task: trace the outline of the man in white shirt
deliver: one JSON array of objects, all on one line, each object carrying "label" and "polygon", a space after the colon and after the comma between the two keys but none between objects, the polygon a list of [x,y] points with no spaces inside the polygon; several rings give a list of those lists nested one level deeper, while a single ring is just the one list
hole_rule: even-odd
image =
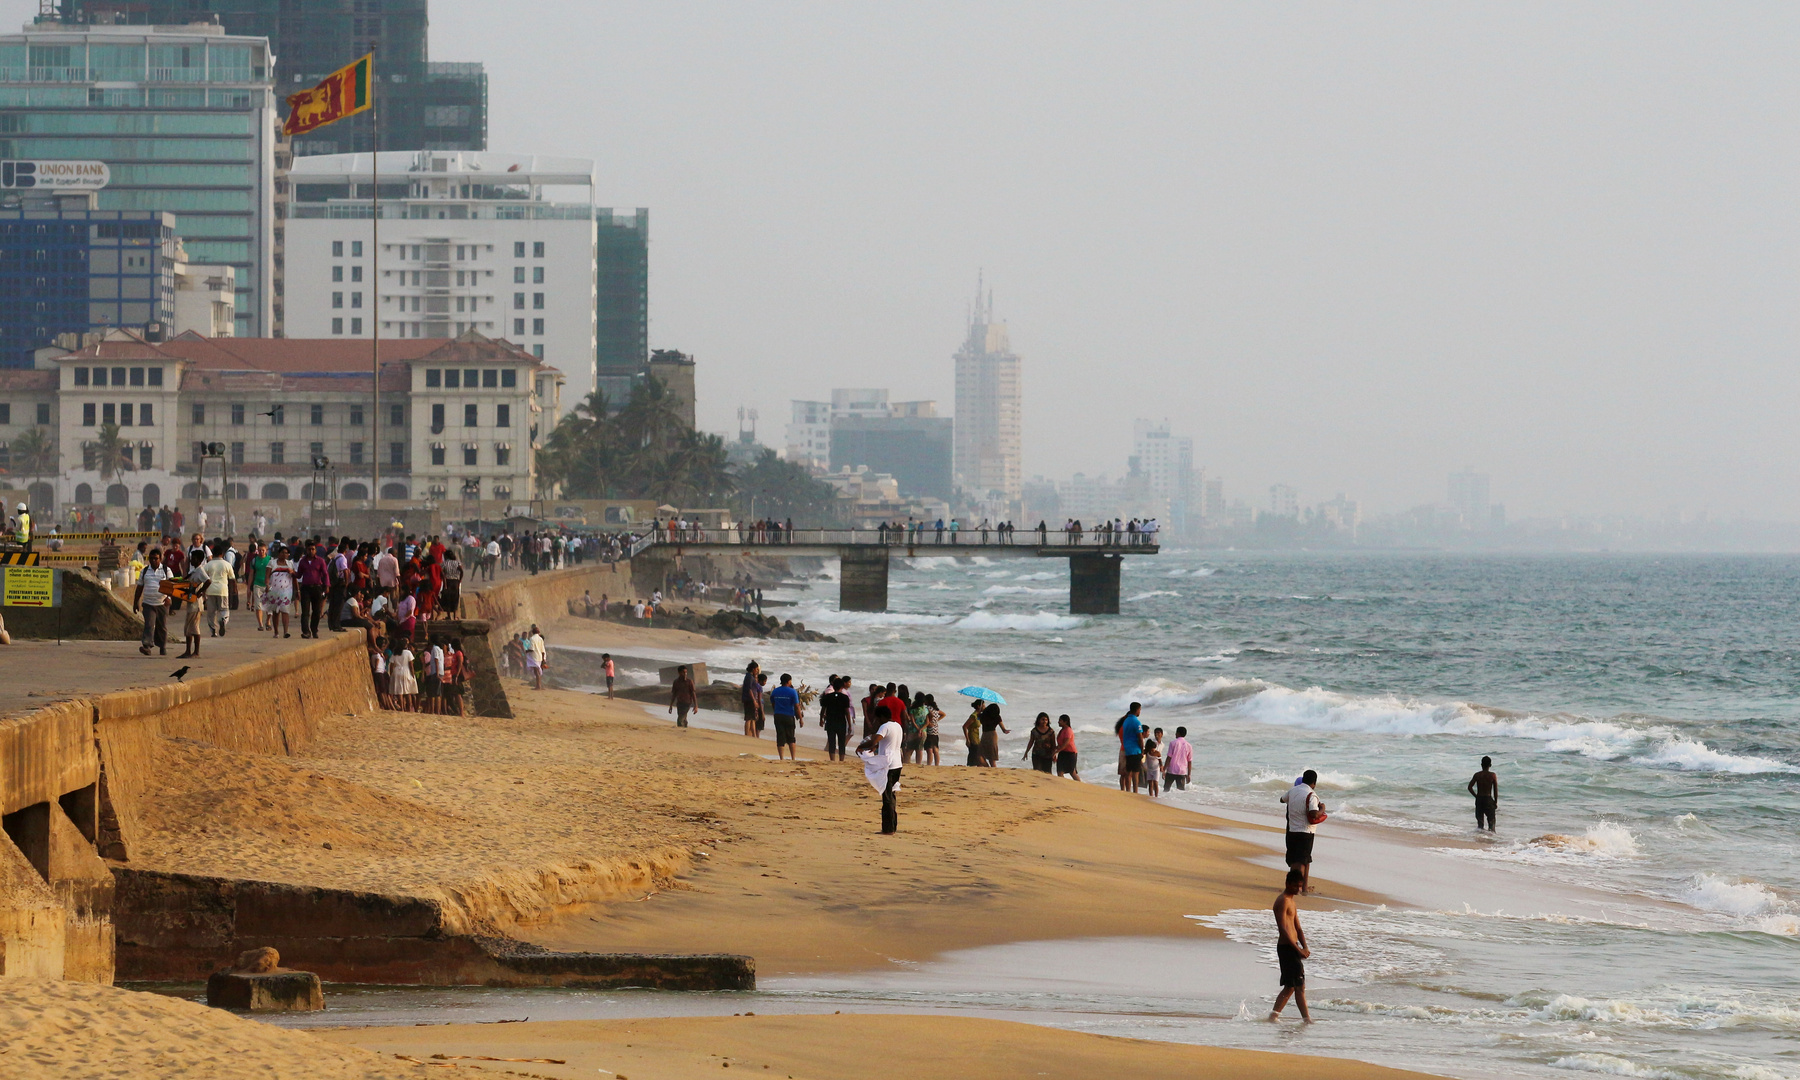
[{"label": "man in white shirt", "polygon": [[385,592],[397,588],[399,576],[399,560],[390,548],[384,548],[376,558],[374,567],[379,588]]},{"label": "man in white shirt", "polygon": [[167,598],[161,591],[161,583],[169,576],[161,561],[162,554],[159,548],[148,551],[146,567],[139,577],[133,599],[133,608],[142,613],[143,627],[140,654],[149,655],[153,644],[166,656],[166,632]]},{"label": "man in white shirt", "polygon": [[202,564],[201,568],[208,581],[204,601],[210,635],[217,637],[224,637],[229,617],[230,600],[235,574],[231,562],[224,557],[224,541],[220,541],[213,550],[213,557]]},{"label": "man in white shirt", "polygon": [[484,557],[482,563],[482,569],[485,580],[493,581],[501,556],[501,547],[497,538],[491,537],[484,550]]},{"label": "man in white shirt", "polygon": [[1326,818],[1325,807],[1316,795],[1317,773],[1309,768],[1296,782],[1294,786],[1279,797],[1286,807],[1286,862],[1290,869],[1300,870],[1302,877],[1302,892],[1310,892],[1310,870],[1317,825]]},{"label": "man in white shirt", "polygon": [[901,778],[903,729],[895,719],[887,715],[887,706],[877,704],[873,710],[874,718],[882,721],[875,734],[876,744],[872,750],[858,752],[864,763],[866,779],[882,794],[882,834],[897,833],[897,787]]}]

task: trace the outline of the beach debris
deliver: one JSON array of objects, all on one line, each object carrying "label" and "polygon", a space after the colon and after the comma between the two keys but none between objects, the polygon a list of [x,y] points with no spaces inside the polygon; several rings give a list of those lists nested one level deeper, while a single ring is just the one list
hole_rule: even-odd
[{"label": "beach debris", "polygon": [[437,1053],[430,1056],[435,1060],[475,1060],[505,1062],[525,1063],[567,1064],[566,1059],[535,1058],[519,1057],[497,1057],[484,1055],[450,1054]]}]

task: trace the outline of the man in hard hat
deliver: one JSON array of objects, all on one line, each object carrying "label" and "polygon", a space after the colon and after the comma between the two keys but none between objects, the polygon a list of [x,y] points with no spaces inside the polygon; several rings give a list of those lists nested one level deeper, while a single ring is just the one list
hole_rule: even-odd
[{"label": "man in hard hat", "polygon": [[17,538],[25,553],[29,554],[32,549],[31,519],[26,502],[17,503],[18,519]]}]

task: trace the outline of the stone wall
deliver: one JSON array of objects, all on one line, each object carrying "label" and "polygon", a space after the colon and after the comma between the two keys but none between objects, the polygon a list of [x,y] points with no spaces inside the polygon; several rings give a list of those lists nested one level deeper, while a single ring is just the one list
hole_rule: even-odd
[{"label": "stone wall", "polygon": [[490,626],[489,643],[497,649],[510,637],[526,630],[534,623],[543,626],[566,615],[569,601],[590,591],[597,602],[603,594],[615,598],[632,595],[631,562],[623,561],[613,564],[590,564],[532,575],[523,575],[492,583],[475,585],[476,592],[464,594],[464,613],[468,618],[485,620]]},{"label": "stone wall", "polygon": [[139,830],[138,804],[153,772],[153,740],[160,737],[182,737],[238,752],[284,756],[300,753],[317,737],[322,720],[329,715],[372,711],[377,706],[363,635],[353,633],[326,639],[277,656],[257,660],[223,674],[155,687],[120,691],[93,700],[94,732],[105,767],[104,797],[99,813],[117,820],[117,838],[101,829],[100,844],[110,857],[126,861]]}]

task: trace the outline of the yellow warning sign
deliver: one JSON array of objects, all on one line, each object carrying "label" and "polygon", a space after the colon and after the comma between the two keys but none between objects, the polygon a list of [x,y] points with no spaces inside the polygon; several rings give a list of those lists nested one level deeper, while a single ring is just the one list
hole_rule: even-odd
[{"label": "yellow warning sign", "polygon": [[47,608],[55,606],[57,599],[56,577],[58,570],[47,567],[26,567],[8,566],[0,569],[0,605],[11,607],[26,607]]}]

